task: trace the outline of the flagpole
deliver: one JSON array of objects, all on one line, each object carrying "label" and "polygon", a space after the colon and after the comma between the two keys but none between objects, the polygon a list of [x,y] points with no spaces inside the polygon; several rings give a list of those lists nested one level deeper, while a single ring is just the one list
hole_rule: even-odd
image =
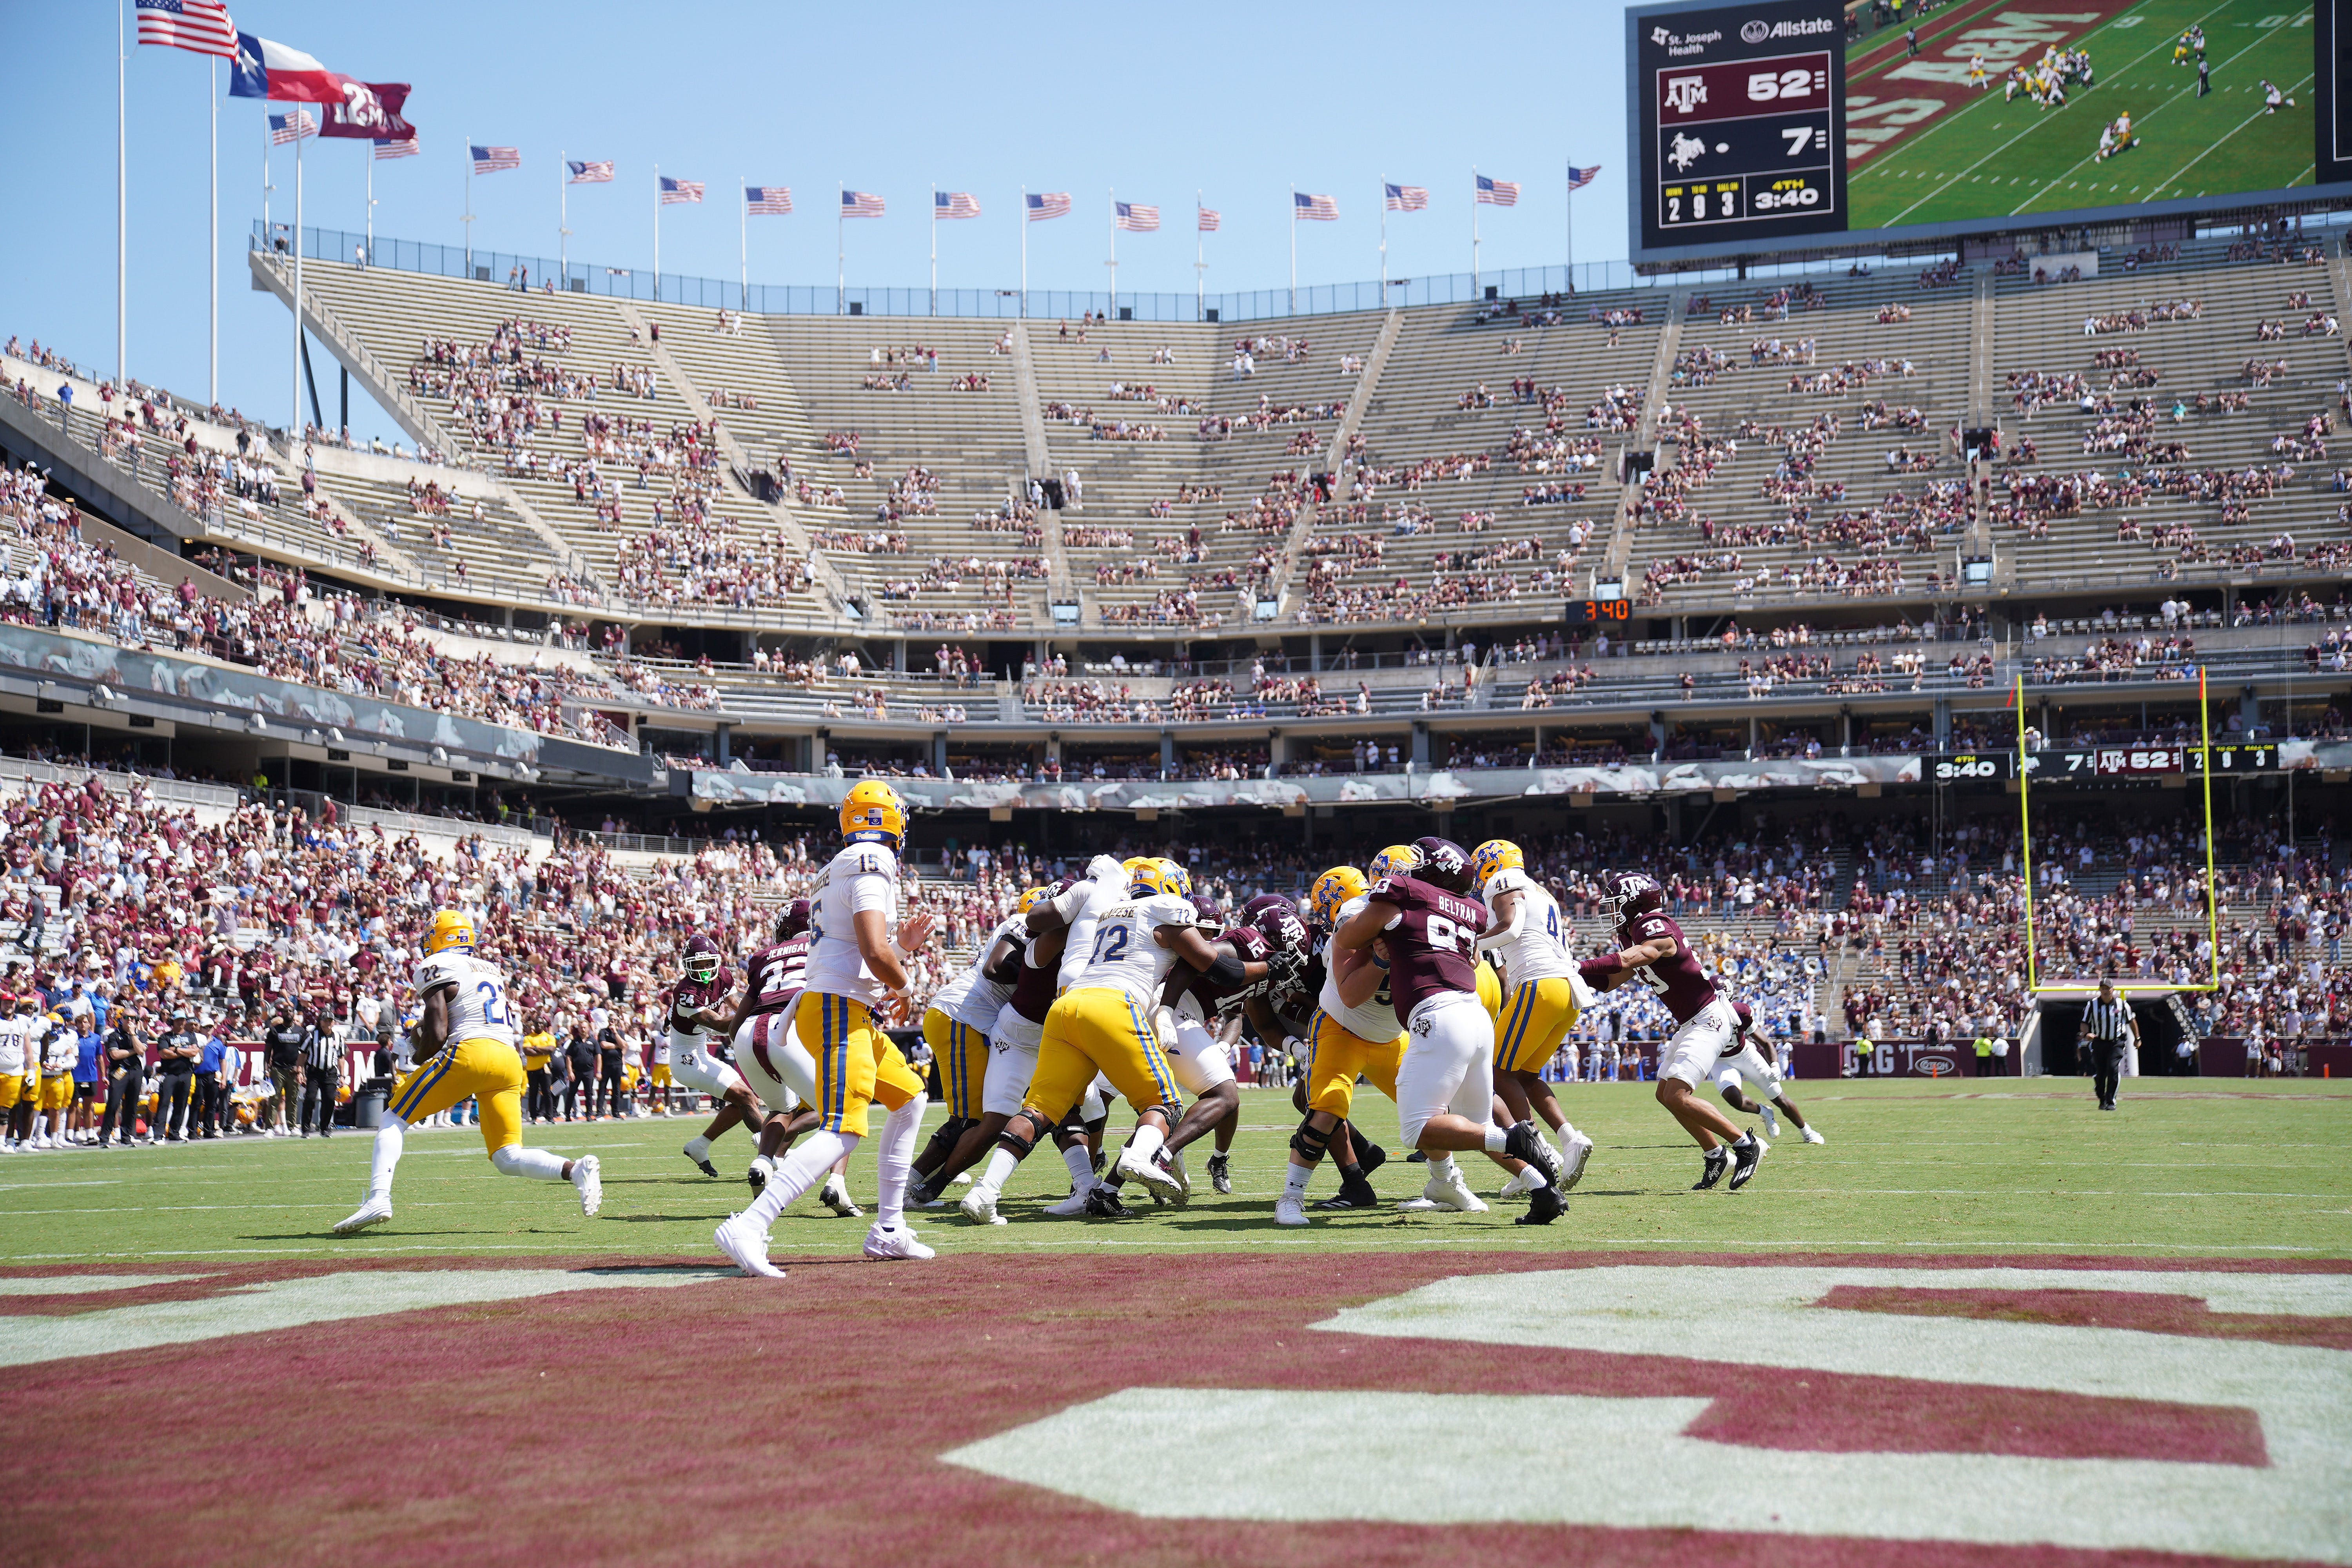
[{"label": "flagpole", "polygon": [[1296,242],[1297,216],[1297,193],[1294,187],[1293,194],[1292,223],[1290,230],[1290,273],[1288,300],[1288,314],[1296,315]]},{"label": "flagpole", "polygon": [[836,211],[836,260],[837,266],[836,316],[845,314],[845,258],[843,215],[842,209],[845,194],[845,184],[837,184]]},{"label": "flagpole", "polygon": [[1564,197],[1566,248],[1566,291],[1571,295],[1576,292],[1573,277],[1573,251],[1572,199],[1575,187],[1573,163],[1570,160],[1565,176],[1566,191]]},{"label": "flagpole", "polygon": [[1027,313],[1027,294],[1026,228],[1029,220],[1025,184],[1022,188],[1022,196],[1019,215],[1020,220],[1021,294],[1020,311],[1021,318],[1025,320]]},{"label": "flagpole", "polygon": [[219,94],[217,87],[217,56],[208,58],[208,104],[210,110],[210,298],[209,403],[217,404],[219,268],[217,110]]},{"label": "flagpole", "polygon": [[293,233],[293,348],[291,364],[292,415],[288,428],[289,459],[298,454],[297,442],[300,426],[300,380],[302,335],[300,317],[302,299],[302,263],[304,173],[304,150],[300,119],[304,106],[294,105],[297,155],[297,212]]},{"label": "flagpole", "polygon": [[1474,298],[1478,297],[1480,293],[1479,237],[1478,225],[1477,172],[1474,164],[1474,184],[1472,208],[1473,221],[1473,265]]},{"label": "flagpole", "polygon": [[464,224],[467,279],[470,281],[473,277],[473,266],[471,258],[471,224],[474,220],[470,205],[470,190],[473,169],[472,145],[468,135],[462,150],[465,156],[465,210]]},{"label": "flagpole", "polygon": [[657,162],[653,170],[656,176],[656,216],[654,244],[653,300],[658,304],[660,299],[660,276],[659,258],[660,238],[660,179]]},{"label": "flagpole", "polygon": [[739,311],[748,310],[748,187],[739,173]]},{"label": "flagpole", "polygon": [[1388,208],[1387,194],[1388,184],[1383,174],[1380,196],[1380,258],[1379,269],[1380,302],[1382,309],[1386,309],[1386,292],[1388,286],[1386,271],[1386,212]]},{"label": "flagpole", "polygon": [[930,233],[930,300],[929,314],[935,318],[938,314],[937,256],[938,188],[934,181],[931,190],[933,197]]},{"label": "flagpole", "polygon": [[1196,187],[1196,322],[1204,319],[1204,244],[1201,221],[1202,203],[1202,191]]},{"label": "flagpole", "polygon": [[378,146],[385,144],[371,141],[368,152],[363,160],[365,171],[364,249],[363,256],[372,261],[373,254],[373,209],[374,203],[373,193],[373,163],[376,161],[375,151]]},{"label": "flagpole", "polygon": [[1113,315],[1116,311],[1116,254],[1117,205],[1115,199],[1115,187],[1106,187],[1111,198],[1109,215],[1110,220],[1108,231],[1108,277],[1112,310]]},{"label": "flagpole", "polygon": [[563,274],[568,288],[568,159],[566,150],[560,150],[557,166],[559,177],[559,272]]},{"label": "flagpole", "polygon": [[122,1],[117,0],[118,47],[118,257],[116,384],[127,392],[127,116],[125,105],[127,63]]}]

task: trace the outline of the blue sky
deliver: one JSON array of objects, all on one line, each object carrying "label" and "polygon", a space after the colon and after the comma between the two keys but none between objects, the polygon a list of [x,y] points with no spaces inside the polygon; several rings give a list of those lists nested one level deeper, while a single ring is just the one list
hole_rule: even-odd
[{"label": "blue sky", "polygon": [[[1341,221],[1298,226],[1301,284],[1377,277],[1381,178],[1428,186],[1429,210],[1389,218],[1391,277],[1468,270],[1471,168],[1523,184],[1520,205],[1481,216],[1485,268],[1550,265],[1564,258],[1563,163],[1601,162],[1603,176],[1575,197],[1579,261],[1625,256],[1621,9],[1588,0],[1479,6],[1202,4],[1187,6],[875,5],[824,7],[579,3],[551,7],[410,0],[398,7],[231,0],[237,24],[364,80],[408,80],[424,154],[376,166],[376,234],[461,245],[465,141],[518,145],[525,167],[474,181],[477,248],[555,254],[559,153],[618,162],[616,184],[572,188],[571,256],[604,265],[650,265],[654,169],[707,182],[710,200],[663,215],[663,270],[733,279],[738,273],[738,181],[792,185],[796,213],[751,220],[753,281],[832,284],[836,183],[883,195],[889,215],[848,227],[852,284],[923,286],[929,279],[930,186],[972,191],[984,216],[940,226],[941,287],[1010,287],[1018,280],[1020,187],[1071,191],[1072,216],[1029,226],[1032,288],[1102,289],[1108,188],[1163,208],[1162,232],[1118,237],[1121,290],[1192,290],[1192,193],[1224,215],[1209,245],[1211,290],[1280,287],[1288,281],[1292,186],[1336,195]],[[114,19],[109,5],[0,0],[18,71],[0,103],[0,203],[20,218],[16,243],[0,248],[1,333],[33,335],[103,371],[114,364]],[[131,374],[201,395],[206,373],[207,66],[198,56],[133,45],[128,65]],[[222,397],[277,421],[287,415],[287,314],[246,281],[245,238],[261,206],[261,106],[226,99],[220,107]],[[311,141],[306,152],[306,224],[358,230],[364,226],[364,143]],[[272,216],[284,221],[293,202],[290,149],[274,150]],[[379,416],[354,408],[354,426],[389,435]]]}]

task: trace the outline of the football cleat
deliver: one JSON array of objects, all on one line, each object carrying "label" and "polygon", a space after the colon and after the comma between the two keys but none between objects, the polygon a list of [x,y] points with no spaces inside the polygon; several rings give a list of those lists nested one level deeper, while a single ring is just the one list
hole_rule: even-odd
[{"label": "football cleat", "polygon": [[584,1217],[593,1217],[601,1207],[602,1189],[598,1157],[588,1154],[574,1161],[570,1180],[578,1194]]},{"label": "football cleat", "polygon": [[1465,1213],[1486,1212],[1487,1205],[1472,1192],[1457,1165],[1444,1174],[1433,1174],[1424,1185],[1419,1205],[1401,1204],[1400,1208],[1424,1205],[1430,1208],[1442,1208]]},{"label": "football cleat", "polygon": [[960,1212],[971,1223],[981,1225],[992,1225],[1005,1223],[997,1212],[998,1193],[983,1185],[976,1184],[964,1196],[959,1205]]},{"label": "football cleat", "polygon": [[1580,1132],[1574,1132],[1563,1141],[1562,1159],[1563,1168],[1554,1184],[1563,1194],[1574,1188],[1580,1180],[1594,1147],[1593,1140]]},{"label": "football cleat", "polygon": [[1692,1191],[1710,1190],[1724,1177],[1730,1166],[1730,1157],[1725,1150],[1719,1146],[1706,1152],[1701,1179],[1694,1184]]},{"label": "football cleat", "polygon": [[389,1220],[394,1213],[388,1197],[370,1196],[357,1211],[333,1226],[334,1235],[350,1235]]},{"label": "football cleat", "polygon": [[881,1260],[927,1260],[936,1257],[935,1251],[917,1238],[912,1231],[903,1226],[877,1225],[870,1228],[864,1244],[863,1252],[866,1258]]},{"label": "football cleat", "polygon": [[1405,1156],[1405,1163],[1427,1163],[1427,1155],[1416,1148]]},{"label": "football cleat", "polygon": [[1546,1184],[1557,1184],[1562,1170],[1560,1156],[1537,1130],[1537,1123],[1529,1120],[1514,1123],[1507,1131],[1506,1153],[1540,1170]]},{"label": "football cleat", "polygon": [[1542,1172],[1531,1163],[1513,1174],[1500,1191],[1499,1196],[1507,1199],[1525,1196],[1549,1184],[1544,1181]]},{"label": "football cleat", "polygon": [[1114,1189],[1107,1184],[1098,1184],[1089,1190],[1084,1201],[1084,1211],[1087,1217],[1118,1218],[1128,1217],[1130,1212]]},{"label": "football cleat", "polygon": [[1526,1215],[1515,1217],[1514,1224],[1523,1226],[1547,1226],[1566,1212],[1567,1205],[1557,1187],[1549,1185],[1535,1190],[1530,1196],[1529,1209]]},{"label": "football cleat", "polygon": [[1733,1145],[1731,1152],[1734,1167],[1727,1184],[1728,1190],[1737,1191],[1744,1187],[1754,1175],[1760,1162],[1770,1147],[1768,1142],[1751,1132],[1738,1143]]},{"label": "football cleat", "polygon": [[1343,1180],[1340,1189],[1334,1197],[1319,1201],[1312,1205],[1315,1209],[1335,1212],[1359,1212],[1375,1209],[1380,1206],[1380,1198],[1369,1183],[1356,1183]]},{"label": "football cleat", "polygon": [[1180,1174],[1157,1160],[1158,1149],[1148,1154],[1139,1154],[1130,1146],[1120,1152],[1116,1168],[1118,1174],[1139,1184],[1155,1194],[1162,1194],[1180,1204],[1190,1189]]},{"label": "football cleat", "polygon": [[1769,1102],[1759,1104],[1759,1114],[1768,1134],[1776,1139],[1780,1136],[1780,1129],[1777,1113],[1774,1108]]},{"label": "football cleat", "polygon": [[864,1211],[851,1198],[843,1177],[837,1173],[829,1175],[820,1191],[820,1202],[837,1215],[844,1217],[862,1217]]},{"label": "football cleat", "polygon": [[714,1179],[719,1177],[719,1173],[707,1156],[710,1146],[707,1139],[698,1136],[684,1146],[681,1151],[682,1154],[706,1175]]},{"label": "football cleat", "polygon": [[1229,1194],[1234,1191],[1230,1173],[1229,1156],[1223,1153],[1214,1153],[1208,1160],[1208,1169],[1213,1190],[1220,1194]]},{"label": "football cleat", "polygon": [[1809,1124],[1800,1130],[1802,1140],[1811,1144],[1825,1144],[1827,1139],[1814,1127]]},{"label": "football cleat", "polygon": [[773,1175],[774,1168],[773,1163],[766,1155],[755,1155],[747,1170],[746,1180],[751,1189],[755,1195],[763,1191],[766,1184]]},{"label": "football cleat", "polygon": [[1301,1200],[1286,1193],[1278,1197],[1275,1214],[1276,1223],[1280,1226],[1294,1227],[1307,1226],[1311,1223],[1303,1211]]},{"label": "football cleat", "polygon": [[765,1239],[743,1215],[732,1215],[714,1230],[714,1241],[720,1251],[746,1275],[775,1279],[785,1279],[785,1270],[769,1262]]},{"label": "football cleat", "polygon": [[1083,1191],[1075,1189],[1064,1198],[1045,1206],[1041,1212],[1050,1217],[1080,1217],[1087,1212],[1087,1196],[1094,1190],[1091,1186]]},{"label": "football cleat", "polygon": [[1153,1161],[1175,1178],[1179,1189],[1172,1200],[1180,1207],[1188,1204],[1192,1189],[1188,1171],[1181,1150],[1171,1152],[1163,1147],[1154,1152]]}]

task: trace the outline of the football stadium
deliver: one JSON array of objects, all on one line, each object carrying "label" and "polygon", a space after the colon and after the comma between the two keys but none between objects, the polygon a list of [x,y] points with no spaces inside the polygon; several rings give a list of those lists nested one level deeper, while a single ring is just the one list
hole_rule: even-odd
[{"label": "football stadium", "polygon": [[2330,457],[2352,412],[2352,114],[2336,0],[2091,0],[2060,14],[1968,0],[1667,0],[1587,16],[1515,6],[1381,117],[1350,99],[1429,16],[1206,11],[1196,37],[1053,7],[787,16],[713,5],[615,47],[648,18],[127,0],[24,23],[53,76],[11,103],[13,207],[72,237],[0,264],[0,1313],[10,1317],[0,1563],[509,1561],[1417,1563],[1486,1551],[1595,1563],[2352,1563],[2352,466]]}]

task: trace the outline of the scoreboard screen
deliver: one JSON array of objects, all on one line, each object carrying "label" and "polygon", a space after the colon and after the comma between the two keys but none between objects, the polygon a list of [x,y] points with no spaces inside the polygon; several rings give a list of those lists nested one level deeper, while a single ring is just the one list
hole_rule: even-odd
[{"label": "scoreboard screen", "polygon": [[1963,0],[1894,12],[1843,0],[1636,0],[1626,12],[1630,253],[1636,265],[1706,262],[1795,251],[1836,253],[2130,219],[2177,218],[2276,202],[2352,205],[2352,0],[2071,0],[2064,7],[2019,7],[2005,0]]},{"label": "scoreboard screen", "polygon": [[1635,34],[1633,98],[1638,106],[1637,221],[1641,247],[1703,246],[1734,253],[1761,239],[1844,228],[1843,10],[1837,0],[1780,0],[1775,4],[1660,11]]}]

